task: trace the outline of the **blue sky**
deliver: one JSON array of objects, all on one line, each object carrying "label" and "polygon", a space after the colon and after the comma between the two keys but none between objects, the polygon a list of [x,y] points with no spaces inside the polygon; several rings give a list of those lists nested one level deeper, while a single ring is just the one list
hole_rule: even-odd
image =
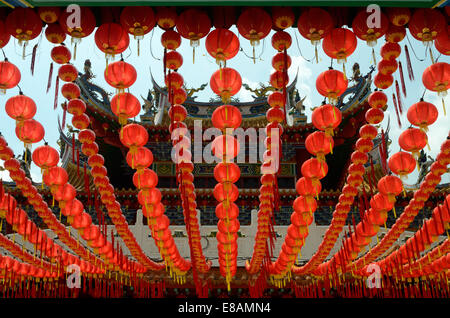
[{"label": "blue sky", "polygon": [[[42,35],[29,43],[26,49],[26,57],[22,60],[22,49],[13,37],[4,50],[10,62],[18,66],[22,75],[20,86],[24,94],[34,99],[38,108],[35,118],[43,124],[46,130],[45,139],[50,145],[59,149],[56,142],[59,137],[57,122],[58,115],[62,118],[62,108],[53,109],[55,83],[54,78],[59,66],[55,64],[52,87],[47,94],[46,90],[50,61],[50,52],[53,46]],[[288,72],[292,80],[298,68],[299,74],[297,86],[302,97],[306,95],[306,113],[310,122],[310,108],[320,105],[323,98],[315,89],[316,76],[330,66],[330,58],[319,48],[319,63],[306,61],[300,54],[299,47],[305,58],[314,60],[314,49],[309,41],[301,37],[296,28],[291,28],[286,31],[292,35],[293,43],[288,52],[293,62]],[[403,65],[408,96],[403,98],[404,112],[401,118],[403,124],[401,130],[397,125],[397,121],[391,97],[395,85],[386,90],[390,102],[382,126],[386,128],[389,116],[391,123],[390,137],[392,141],[389,152],[392,154],[399,150],[398,136],[409,124],[406,117],[406,109],[419,100],[424,90],[421,78],[424,69],[431,64],[430,55],[425,56],[425,46],[407,33],[413,46],[409,48],[416,80],[410,83],[406,70],[406,60],[403,48],[405,44],[409,44],[406,38],[401,42],[402,52],[399,58]],[[147,96],[148,89],[151,88],[150,69],[158,82],[163,84],[163,71],[162,60],[163,50],[160,40],[163,30],[156,28],[140,42],[140,56],[137,56],[137,43],[131,36],[129,49],[123,53],[125,60],[136,67],[138,75],[136,83],[129,89],[136,97]],[[259,82],[268,83],[269,77],[272,71],[271,60],[276,51],[272,48],[270,41],[273,31],[256,49],[256,56],[262,56],[254,63],[248,56],[253,55],[249,41],[238,35],[243,51],[231,60],[226,65],[240,71],[244,83],[256,88]],[[187,87],[200,87],[201,84],[208,83],[211,75],[218,67],[214,60],[207,52],[204,46],[205,37],[195,51],[195,63],[193,63],[193,53],[188,40],[183,39],[181,46],[178,50],[183,56],[184,62],[179,71],[183,76]],[[113,94],[114,90],[104,81],[105,56],[95,45],[93,33],[78,45],[76,60],[71,62],[82,71],[85,59],[90,59],[96,78],[92,81]],[[426,150],[433,158],[437,154],[450,129],[450,101],[449,94],[445,99],[447,107],[447,117],[443,115],[441,100],[434,92],[426,91],[425,100],[435,104],[439,112],[439,118],[435,124],[431,126],[428,134],[431,151]],[[16,154],[22,153],[23,145],[17,138],[14,131],[15,121],[8,117],[4,109],[5,102],[8,98],[18,94],[18,87],[8,91],[6,95],[0,95],[0,130]],[[351,77],[351,70],[354,63],[359,63],[362,75],[367,73],[372,62],[371,49],[362,41],[358,40],[358,46],[355,52],[349,57],[346,65],[347,75]],[[38,43],[34,77],[31,74],[30,68],[32,47]],[[198,100],[206,101],[214,95],[209,86],[198,95]],[[237,95],[241,101],[251,101],[251,93],[243,89]],[[40,169],[33,165],[32,170],[33,181],[41,182]],[[375,49],[377,61],[381,59],[379,52],[385,39],[379,39]],[[405,182],[414,183],[417,177],[416,171]],[[450,177],[448,173],[442,177],[442,182],[450,183]],[[449,56],[440,56],[439,61],[450,62]],[[9,180],[8,173],[0,173],[3,180]],[[70,37],[64,42],[71,48]],[[433,53],[435,58],[440,54],[433,48]],[[67,123],[71,123],[71,115],[67,114]],[[342,70],[342,66],[334,63],[336,69]],[[414,56],[413,49],[419,58],[426,60],[420,61]],[[230,29],[237,34],[237,30],[234,26]],[[60,94],[59,103],[65,100]],[[394,76],[400,80],[398,72]],[[43,144],[43,141],[33,147]]]}]

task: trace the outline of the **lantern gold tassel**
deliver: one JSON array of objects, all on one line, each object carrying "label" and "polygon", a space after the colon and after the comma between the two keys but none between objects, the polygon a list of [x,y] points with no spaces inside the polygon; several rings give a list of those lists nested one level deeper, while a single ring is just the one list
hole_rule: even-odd
[{"label": "lantern gold tassel", "polygon": [[444,98],[442,98],[442,104],[443,108],[444,116],[446,116],[446,109],[445,105]]}]

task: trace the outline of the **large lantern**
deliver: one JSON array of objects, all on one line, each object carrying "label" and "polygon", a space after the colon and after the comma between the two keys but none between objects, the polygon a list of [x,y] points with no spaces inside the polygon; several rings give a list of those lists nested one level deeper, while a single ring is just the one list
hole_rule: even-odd
[{"label": "large lantern", "polygon": [[15,96],[8,99],[5,105],[5,108],[7,115],[19,122],[29,119],[33,118],[37,110],[35,102],[31,98],[21,94],[16,96]]},{"label": "large lantern", "polygon": [[3,21],[0,21],[0,48],[2,48],[6,46],[10,39],[10,35],[6,29],[5,25]]},{"label": "large lantern", "polygon": [[60,44],[65,41],[66,37],[66,34],[59,24],[60,23],[52,23],[54,24],[49,24],[45,30],[45,35],[48,41],[54,44]]},{"label": "large lantern", "polygon": [[355,51],[357,44],[357,40],[355,34],[350,30],[342,28],[335,28],[328,33],[324,38],[322,45],[324,51],[328,56],[332,58],[337,59],[338,63],[344,63],[348,57]]},{"label": "large lantern", "polygon": [[143,6],[128,6],[122,10],[120,18],[120,22],[127,32],[133,35],[138,41],[143,39],[144,35],[148,33],[152,30],[155,25],[156,20],[155,15],[151,7]]},{"label": "large lantern", "polygon": [[1,62],[0,63],[0,94],[5,94],[7,89],[13,88],[14,87],[19,83],[21,78],[21,74],[18,68],[13,64],[6,60]]},{"label": "large lantern", "polygon": [[339,109],[334,106],[329,104],[325,104],[315,109],[312,114],[312,121],[315,127],[320,130],[324,131],[328,136],[332,136],[334,129],[338,127],[342,120],[342,114]]},{"label": "large lantern", "polygon": [[101,51],[105,53],[107,61],[114,58],[115,55],[124,52],[128,48],[129,42],[129,36],[127,32],[120,24],[114,23],[105,23],[100,26],[95,33],[95,42],[97,46]]},{"label": "large lantern", "polygon": [[348,81],[345,76],[344,73],[333,69],[330,69],[324,72],[323,72],[317,77],[316,82],[316,87],[319,93],[323,96],[327,97],[331,104],[336,104],[338,100],[339,96],[341,96],[347,88],[348,84]]},{"label": "large lantern", "polygon": [[221,97],[223,102],[226,103],[230,100],[231,96],[235,95],[241,88],[242,84],[242,80],[240,74],[235,70],[231,68],[226,68],[218,69],[211,77],[210,82],[210,86],[213,91]]},{"label": "large lantern", "polygon": [[212,57],[216,59],[217,64],[222,66],[226,66],[226,60],[233,58],[238,52],[240,47],[238,38],[232,31],[223,28],[219,28],[212,31],[207,36],[205,45],[208,52]]},{"label": "large lantern", "polygon": [[130,64],[123,61],[118,61],[108,65],[105,71],[105,79],[109,85],[113,86],[117,89],[120,94],[124,89],[128,88],[133,85],[137,78],[137,74],[135,68]]},{"label": "large lantern", "polygon": [[322,38],[330,32],[333,28],[333,21],[331,16],[326,10],[319,8],[307,8],[300,16],[297,25],[299,31],[302,36],[310,40],[312,44],[316,46]]},{"label": "large lantern", "polygon": [[432,9],[428,8],[423,8],[415,10],[408,24],[409,31],[413,37],[425,44],[427,44],[435,40],[439,33],[444,32],[447,26],[446,23],[445,18],[442,13],[437,10]]},{"label": "large lantern", "polygon": [[[389,22],[385,14],[381,12],[377,13],[379,14],[378,21],[371,21],[370,13],[365,10],[361,10],[355,17],[352,24],[352,28],[356,36],[362,40],[366,41],[367,45],[371,47],[375,46],[378,38],[379,38],[385,34],[388,28]],[[369,25],[369,22],[378,22],[378,25],[374,24],[373,26]]]},{"label": "large lantern", "polygon": [[181,36],[185,38],[190,40],[190,45],[195,48],[199,46],[199,40],[204,37],[209,33],[211,26],[211,22],[208,15],[204,11],[197,9],[188,9],[180,14],[176,23],[177,29]]},{"label": "large lantern", "polygon": [[432,124],[437,120],[438,116],[438,111],[435,105],[431,103],[426,102],[422,100],[422,101],[414,104],[408,109],[407,116],[408,119],[411,124],[417,126],[426,131],[428,130],[428,126]]},{"label": "large lantern", "polygon": [[138,99],[133,95],[129,93],[121,93],[114,96],[111,101],[111,109],[116,116],[118,116],[119,123],[124,126],[127,122],[127,119],[132,118],[138,115],[140,111],[141,107]]},{"label": "large lantern", "polygon": [[7,17],[5,21],[5,25],[7,30],[11,35],[19,40],[19,44],[24,43],[24,50],[29,40],[36,38],[41,32],[42,28],[42,22],[38,16],[33,9],[29,8],[24,8],[18,7],[13,10]]}]

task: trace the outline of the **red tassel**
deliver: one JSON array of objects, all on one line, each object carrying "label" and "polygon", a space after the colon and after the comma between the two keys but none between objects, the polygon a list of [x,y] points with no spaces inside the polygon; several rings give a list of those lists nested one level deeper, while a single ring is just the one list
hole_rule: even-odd
[{"label": "red tassel", "polygon": [[402,126],[399,113],[397,102],[394,92],[392,95],[394,105],[397,118],[399,128],[402,128]]},{"label": "red tassel", "polygon": [[63,112],[62,127],[63,131],[65,128],[66,115],[67,111],[67,103],[64,103],[62,107],[63,107]]},{"label": "red tassel", "polygon": [[401,80],[402,90],[404,97],[407,97],[406,87],[404,77],[402,65],[401,61],[399,61],[399,71]]},{"label": "red tassel", "polygon": [[51,62],[49,71],[48,82],[46,92],[47,94],[49,91],[49,90],[51,87],[53,71],[53,62],[52,64]]},{"label": "red tassel", "polygon": [[31,68],[31,73],[33,77],[34,74],[34,69],[36,57],[37,48],[38,44],[34,44],[36,45],[34,46],[32,51]]},{"label": "red tassel", "polygon": [[77,175],[79,178],[80,162],[80,155],[78,147],[76,148],[77,156]]},{"label": "red tassel", "polygon": [[[283,80],[287,79],[287,58],[288,57],[287,52],[287,48],[284,49],[284,54],[283,59],[284,57],[283,77],[284,77]],[[283,94],[284,102],[283,100],[284,108],[285,120],[287,124],[287,118],[286,105],[287,93],[286,89],[286,85],[283,85]]]},{"label": "red tassel", "polygon": [[75,134],[72,134],[72,161],[74,165],[75,163]]},{"label": "red tassel", "polygon": [[403,112],[403,109],[401,97],[399,85],[397,80],[395,80],[396,93],[398,102],[398,106],[400,114],[404,113]]},{"label": "red tassel", "polygon": [[[374,168],[373,159],[370,155],[371,174],[370,172],[369,180],[372,180],[371,184],[375,187],[376,181]],[[371,185],[370,190],[370,194],[372,197],[372,185]]]},{"label": "red tassel", "polygon": [[407,62],[407,66],[408,74],[410,81],[412,81],[414,80],[414,76],[412,66],[410,57],[407,45],[405,45],[405,53]]},{"label": "red tassel", "polygon": [[382,152],[382,167],[385,175],[386,173],[387,175],[387,155],[386,144],[386,140],[385,136],[384,129],[382,129],[382,148],[381,146]]},{"label": "red tassel", "polygon": [[0,197],[2,197],[3,199],[4,194],[5,194],[3,185],[3,181],[4,180],[0,179]]},{"label": "red tassel", "polygon": [[58,103],[59,86],[59,76],[57,76],[56,79],[55,90],[54,105],[54,109],[56,110]]}]

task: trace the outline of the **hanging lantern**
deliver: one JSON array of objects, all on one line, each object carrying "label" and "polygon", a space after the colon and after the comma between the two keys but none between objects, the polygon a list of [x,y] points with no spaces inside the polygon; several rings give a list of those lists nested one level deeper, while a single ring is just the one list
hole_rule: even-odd
[{"label": "hanging lantern", "polygon": [[83,115],[86,110],[86,105],[81,99],[75,98],[69,101],[67,105],[67,112],[75,116]]},{"label": "hanging lantern", "polygon": [[66,37],[66,35],[64,31],[58,23],[52,23],[54,24],[49,24],[45,30],[45,35],[48,41],[54,44],[60,44],[65,41]]},{"label": "hanging lantern", "polygon": [[95,132],[89,129],[85,129],[81,131],[80,131],[78,135],[78,140],[83,144],[87,143],[90,144],[94,143],[96,139],[96,135]]},{"label": "hanging lantern", "polygon": [[242,121],[242,117],[241,113],[237,107],[230,105],[223,105],[217,108],[216,108],[212,115],[211,119],[214,127],[220,129],[222,132],[224,129],[231,128],[235,129],[240,126]]},{"label": "hanging lantern", "polygon": [[61,92],[64,97],[68,100],[77,99],[80,97],[81,92],[79,86],[74,83],[65,83],[61,88]]},{"label": "hanging lantern", "polygon": [[217,137],[213,140],[211,149],[213,154],[218,158],[222,159],[225,157],[224,161],[227,162],[237,156],[240,151],[240,144],[238,140],[234,137],[230,135],[222,135]]},{"label": "hanging lantern", "polygon": [[22,122],[21,125],[17,125],[15,131],[17,136],[25,145],[27,147],[32,144],[41,141],[44,137],[45,132],[43,126],[37,121],[33,119],[29,119]]},{"label": "hanging lantern", "polygon": [[147,6],[126,6],[122,11],[120,17],[120,22],[126,31],[134,36],[138,41],[143,39],[144,35],[150,32],[153,28],[155,26],[156,18],[152,8]]},{"label": "hanging lantern", "polygon": [[164,48],[168,50],[176,50],[181,44],[181,37],[179,33],[173,30],[167,30],[162,34],[161,38],[161,42]]},{"label": "hanging lantern", "polygon": [[291,7],[273,7],[272,10],[272,21],[274,28],[279,30],[283,30],[290,27],[294,24],[295,20],[295,16],[293,11]]},{"label": "hanging lantern", "polygon": [[394,59],[388,60],[384,60],[383,58],[378,64],[378,70],[380,74],[386,75],[390,75],[394,73],[397,69],[398,68],[398,64],[396,60]]},{"label": "hanging lantern", "polygon": [[378,133],[377,128],[369,124],[366,124],[362,126],[359,131],[360,138],[372,140],[375,139]]},{"label": "hanging lantern", "polygon": [[424,86],[428,89],[432,91],[438,92],[438,96],[446,96],[447,91],[450,87],[450,64],[443,62],[439,62],[434,64],[433,64],[426,68],[423,74],[422,79]]},{"label": "hanging lantern", "polygon": [[315,158],[312,158],[307,160],[302,164],[301,171],[302,175],[306,178],[310,178],[313,182],[315,185],[321,179],[327,175],[328,171],[328,166],[326,162],[322,162]]},{"label": "hanging lantern", "polygon": [[401,134],[398,141],[400,146],[403,150],[411,152],[417,159],[419,156],[419,152],[427,145],[428,139],[426,134],[421,129],[413,128],[409,128],[404,131]]},{"label": "hanging lantern", "polygon": [[285,116],[284,111],[280,108],[270,108],[266,113],[266,117],[269,123],[283,123],[285,118]]},{"label": "hanging lantern", "polygon": [[95,33],[95,42],[97,46],[101,51],[105,53],[107,61],[110,59],[114,59],[115,55],[124,52],[128,48],[129,42],[129,36],[127,32],[120,24],[114,23],[105,23],[98,27]]},{"label": "hanging lantern", "polygon": [[423,8],[415,10],[408,24],[409,31],[413,37],[425,44],[427,44],[435,40],[439,33],[444,32],[447,26],[445,18],[442,13],[437,10],[432,9],[428,8]]},{"label": "hanging lantern", "polygon": [[387,15],[389,20],[393,25],[398,26],[402,26],[406,25],[409,21],[411,17],[411,13],[409,8],[403,7],[395,7],[393,8],[387,8]]},{"label": "hanging lantern", "polygon": [[302,12],[297,23],[298,30],[303,37],[310,40],[313,45],[317,46],[321,39],[329,33],[333,28],[333,20],[330,14],[326,10],[319,8],[308,8]]},{"label": "hanging lantern", "polygon": [[283,87],[287,86],[289,82],[289,78],[287,74],[285,72],[279,71],[274,71],[270,76],[269,83],[270,81],[271,86],[275,88],[280,90],[284,88]]},{"label": "hanging lantern", "polygon": [[184,81],[183,77],[178,73],[176,72],[172,72],[168,74],[167,74],[165,78],[165,84],[166,86],[171,88],[172,89],[179,89],[183,87]]},{"label": "hanging lantern", "polygon": [[214,93],[221,96],[223,102],[225,103],[229,102],[231,97],[238,93],[241,88],[242,84],[242,80],[240,74],[235,70],[231,68],[225,67],[213,73],[210,80],[210,86]]},{"label": "hanging lantern", "polygon": [[392,43],[396,43],[400,42],[405,38],[406,34],[406,28],[402,26],[396,26],[392,24],[390,24],[386,32],[385,36],[386,42]]},{"label": "hanging lantern", "polygon": [[382,56],[383,60],[387,60],[389,61],[394,60],[398,58],[401,52],[401,48],[399,44],[397,43],[393,43],[387,42],[381,47],[380,54]]},{"label": "hanging lantern", "polygon": [[378,20],[379,22],[379,27],[375,27],[373,28],[368,26],[368,22],[370,18],[371,13],[365,10],[361,10],[355,17],[352,23],[352,29],[356,36],[362,40],[366,41],[367,45],[371,47],[375,46],[378,38],[379,38],[385,34],[388,28],[389,22],[385,14],[381,12],[379,12],[380,15]]},{"label": "hanging lantern", "polygon": [[303,196],[308,199],[312,199],[317,196],[321,191],[322,187],[320,182],[314,182],[309,178],[302,177],[297,181],[296,186],[296,190],[298,194]]},{"label": "hanging lantern", "polygon": [[435,105],[431,103],[426,102],[422,100],[422,101],[414,104],[408,109],[407,116],[408,119],[411,124],[419,127],[426,132],[428,129],[427,127],[432,124],[437,120],[438,116],[438,111]]},{"label": "hanging lantern", "polygon": [[22,122],[29,119],[32,119],[36,113],[37,108],[35,102],[31,98],[21,94],[15,96],[8,99],[5,105],[6,112],[10,117],[18,122]]},{"label": "hanging lantern", "polygon": [[375,124],[379,124],[384,118],[384,114],[382,110],[381,109],[377,109],[373,108],[367,111],[365,115],[365,118],[368,123],[375,125]]},{"label": "hanging lantern", "polygon": [[381,91],[376,90],[369,95],[368,100],[369,105],[373,108],[378,108],[382,109],[386,106],[387,102],[387,97],[385,93]]},{"label": "hanging lantern", "polygon": [[68,26],[68,21],[73,20],[68,17],[72,14],[71,12],[63,11],[59,18],[59,23],[65,32],[72,37],[72,42],[76,43],[80,42],[82,38],[89,36],[94,30],[96,26],[96,20],[94,15],[89,7],[82,6],[80,9],[80,25],[74,27]]},{"label": "hanging lantern", "polygon": [[288,32],[282,31],[277,31],[272,37],[271,41],[273,48],[280,52],[289,49],[292,43],[292,39]]},{"label": "hanging lantern", "polygon": [[181,54],[175,51],[169,51],[165,56],[165,67],[172,70],[176,70],[181,67],[181,66],[183,62],[183,58]]},{"label": "hanging lantern", "polygon": [[270,93],[267,99],[267,103],[268,103],[270,107],[277,108],[285,107],[284,106],[285,102],[285,98],[282,92],[277,91],[273,91],[275,92]]},{"label": "hanging lantern", "polygon": [[371,139],[365,139],[359,138],[361,139],[358,139],[355,145],[357,150],[361,152],[367,153],[373,149],[374,145]]},{"label": "hanging lantern", "polygon": [[123,145],[130,148],[130,152],[134,153],[138,147],[145,146],[148,140],[148,133],[146,129],[142,126],[137,124],[128,124],[122,128],[120,135],[120,139]]},{"label": "hanging lantern", "polygon": [[400,176],[400,178],[403,178],[409,174],[413,172],[416,166],[416,162],[412,155],[408,152],[399,151],[393,155],[389,159],[388,164],[391,171],[396,174]]},{"label": "hanging lantern", "polygon": [[168,30],[173,28],[177,23],[178,16],[175,7],[159,7],[157,8],[156,21],[158,25],[158,26],[167,31]]},{"label": "hanging lantern", "polygon": [[[446,55],[450,55],[450,28],[448,25],[446,31],[441,32],[436,38],[434,44],[435,42],[435,48],[442,54]],[[0,48],[1,46],[1,39],[0,41]]]},{"label": "hanging lantern", "polygon": [[86,114],[82,113],[82,114],[74,116],[72,119],[72,125],[76,128],[80,130],[86,129],[90,124],[90,120],[88,116]]},{"label": "hanging lantern", "polygon": [[1,62],[0,63],[0,94],[5,94],[7,89],[10,89],[14,87],[19,83],[21,78],[21,74],[18,68],[13,64],[6,60]]},{"label": "hanging lantern", "polygon": [[342,114],[339,109],[334,106],[329,104],[325,104],[315,109],[312,114],[312,122],[314,126],[318,129],[323,131],[329,136],[333,136],[334,129],[338,127],[342,120]]},{"label": "hanging lantern", "polygon": [[129,93],[119,93],[112,98],[110,103],[112,112],[117,116],[119,121],[120,125],[125,125],[130,117],[131,118],[136,117],[139,113],[141,109],[141,106],[138,99],[133,95]]},{"label": "hanging lantern", "polygon": [[320,161],[325,162],[325,156],[331,152],[334,146],[333,138],[320,131],[316,131],[315,133],[309,134],[305,141],[305,146],[308,152],[317,157]]},{"label": "hanging lantern", "polygon": [[60,14],[60,8],[58,7],[38,7],[38,14],[41,20],[47,24],[51,24],[57,22]]},{"label": "hanging lantern", "polygon": [[130,64],[123,61],[118,61],[112,63],[108,65],[104,73],[105,79],[108,84],[114,87],[121,93],[124,89],[128,88],[135,83],[137,78],[137,74],[135,68]]},{"label": "hanging lantern", "polygon": [[187,116],[187,112],[186,108],[181,105],[175,104],[174,105],[170,107],[168,114],[172,121],[177,122],[181,122],[185,120]]},{"label": "hanging lantern", "polygon": [[45,171],[57,165],[59,161],[59,155],[57,151],[52,147],[47,145],[43,145],[45,146],[40,146],[35,149],[32,154],[32,159],[33,161],[41,170]]},{"label": "hanging lantern", "polygon": [[78,72],[76,68],[71,64],[65,64],[60,67],[58,72],[58,76],[62,81],[67,82],[71,82],[75,81],[78,76]]},{"label": "hanging lantern", "polygon": [[347,57],[351,55],[355,51],[357,44],[357,40],[355,34],[350,30],[342,28],[335,28],[328,33],[324,38],[322,45],[324,52],[330,57],[336,59],[338,63],[342,63],[346,62]]},{"label": "hanging lantern", "polygon": [[6,29],[5,24],[3,21],[0,21],[0,48],[2,48],[6,46],[10,39],[10,35]]},{"label": "hanging lantern", "polygon": [[207,36],[205,45],[208,52],[212,57],[216,59],[216,63],[222,67],[226,67],[226,61],[236,56],[239,51],[240,46],[239,41],[236,35],[232,31],[223,28],[219,28],[212,31]]},{"label": "hanging lantern", "polygon": [[373,82],[376,87],[380,89],[386,89],[390,87],[393,83],[394,79],[392,75],[393,74],[387,74],[387,75],[379,73],[377,73],[374,78]]},{"label": "hanging lantern", "polygon": [[6,30],[14,37],[19,40],[19,46],[23,41],[24,45],[24,49],[28,42],[29,41],[37,37],[41,33],[42,29],[42,22],[37,14],[30,8],[26,8],[16,7],[12,12],[7,15],[5,22]]},{"label": "hanging lantern", "polygon": [[158,176],[153,170],[145,168],[142,172],[138,173],[138,172],[134,173],[133,178],[133,184],[139,189],[146,190],[145,193],[148,193],[148,190],[155,188],[158,183]]},{"label": "hanging lantern", "polygon": [[265,11],[261,8],[257,7],[250,7],[243,10],[236,23],[237,28],[239,33],[245,38],[250,41],[250,43],[253,48],[253,59],[255,63],[255,46],[259,45],[260,41],[267,36],[270,32],[272,25],[272,21],[270,15]]},{"label": "hanging lantern", "polygon": [[186,91],[182,88],[180,88],[172,90],[172,94],[170,94],[169,99],[169,103],[174,104],[182,104],[186,101],[187,97],[187,95]]},{"label": "hanging lantern", "polygon": [[319,75],[316,80],[316,88],[321,95],[327,97],[331,104],[336,104],[338,100],[339,96],[343,94],[347,88],[348,84],[348,81],[343,73],[339,71],[330,68],[330,69],[320,74]]},{"label": "hanging lantern", "polygon": [[51,57],[53,61],[59,64],[65,64],[69,62],[72,56],[71,55],[70,51],[66,46],[62,45],[54,47],[51,51]]},{"label": "hanging lantern", "polygon": [[141,172],[146,168],[147,168],[152,164],[153,160],[153,156],[151,151],[147,148],[143,147],[139,147],[134,154],[130,152],[127,153],[126,160],[129,166],[136,170]]},{"label": "hanging lantern", "polygon": [[401,180],[397,177],[395,176],[390,175],[382,177],[379,181],[377,185],[379,192],[380,193],[388,197],[389,202],[396,202],[395,197],[401,193],[403,189],[403,184]]},{"label": "hanging lantern", "polygon": [[275,55],[274,56],[272,59],[272,64],[273,68],[277,71],[283,72],[285,68],[288,69],[291,65],[292,61],[290,56],[288,54],[286,60],[287,61],[287,65],[285,65],[285,54],[280,52]]},{"label": "hanging lantern", "polygon": [[181,36],[185,38],[190,40],[190,45],[195,48],[199,46],[199,40],[204,37],[208,34],[211,28],[211,22],[208,15],[204,11],[197,9],[188,9],[181,13],[176,22],[177,30]]}]

